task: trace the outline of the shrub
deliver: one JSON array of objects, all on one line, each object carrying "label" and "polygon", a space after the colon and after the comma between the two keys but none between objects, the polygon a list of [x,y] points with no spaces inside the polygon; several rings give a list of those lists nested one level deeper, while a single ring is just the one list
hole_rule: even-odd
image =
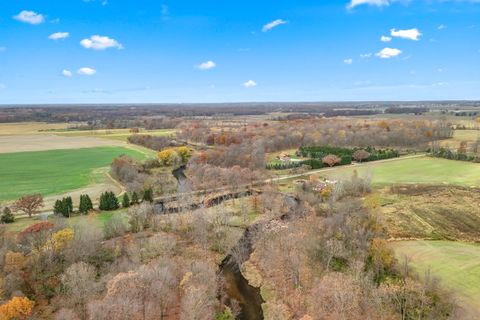
[{"label": "shrub", "polygon": [[0,218],[0,222],[5,224],[12,223],[14,222],[15,218],[10,209],[11,208],[5,207],[3,211],[3,213]]},{"label": "shrub", "polygon": [[6,303],[0,306],[0,320],[23,319],[27,319],[31,316],[34,304],[34,302],[25,297],[14,297]]}]

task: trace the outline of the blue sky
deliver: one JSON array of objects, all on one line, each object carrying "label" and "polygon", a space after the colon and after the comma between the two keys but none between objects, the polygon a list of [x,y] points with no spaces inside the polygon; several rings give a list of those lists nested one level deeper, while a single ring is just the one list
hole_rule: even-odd
[{"label": "blue sky", "polygon": [[229,1],[79,0],[13,0],[0,2],[0,103],[77,103],[294,101],[395,100],[480,99],[480,0],[367,0],[309,1],[305,0],[277,1]]}]

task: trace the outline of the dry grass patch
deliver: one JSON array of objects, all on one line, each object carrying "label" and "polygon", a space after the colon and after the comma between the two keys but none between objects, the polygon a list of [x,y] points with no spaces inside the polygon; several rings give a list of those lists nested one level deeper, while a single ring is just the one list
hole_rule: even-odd
[{"label": "dry grass patch", "polygon": [[69,149],[75,149],[96,147],[119,146],[125,146],[125,144],[120,141],[114,141],[89,137],[65,137],[49,134],[38,134],[34,135],[10,135],[0,136],[0,153],[12,153],[16,152],[39,151]]},{"label": "dry grass patch", "polygon": [[443,186],[407,186],[387,188],[380,191],[382,215],[387,225],[389,236],[396,239],[440,239],[474,241],[480,241],[480,189],[454,186],[447,187]]}]

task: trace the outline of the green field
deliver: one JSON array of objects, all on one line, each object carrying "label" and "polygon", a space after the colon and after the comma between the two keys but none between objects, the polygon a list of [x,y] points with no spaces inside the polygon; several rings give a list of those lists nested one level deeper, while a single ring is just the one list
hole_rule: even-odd
[{"label": "green field", "polygon": [[45,196],[59,194],[89,185],[105,177],[100,168],[107,167],[115,157],[124,154],[141,159],[146,155],[138,151],[120,147],[98,147],[94,148],[25,152],[0,154],[0,200],[12,200],[26,194],[39,193]]},{"label": "green field", "polygon": [[457,293],[459,300],[459,304],[467,310],[471,314],[475,314],[474,319],[479,319],[475,317],[480,315],[480,245],[459,242],[443,241],[403,241],[391,243],[398,258],[402,259],[406,256],[410,259],[412,265],[420,275],[424,275],[429,269],[432,275],[441,279],[442,283]]},{"label": "green field", "polygon": [[327,168],[324,175],[333,178],[350,177],[356,168],[360,176],[370,173],[373,175],[373,184],[377,186],[383,186],[395,184],[435,184],[471,186],[480,186],[480,164],[476,163],[465,162],[427,157],[400,159],[392,161],[378,162],[373,162],[365,164],[340,167],[330,170]]},{"label": "green field", "polygon": [[[51,215],[47,218],[51,221],[54,221],[54,219],[64,219],[68,226],[75,226],[76,224],[87,223],[94,223],[97,227],[103,228],[108,221],[112,219],[114,215],[119,215],[127,221],[127,209],[121,209],[114,211],[105,211],[97,213],[87,215],[75,215],[68,219],[65,219],[61,217],[58,218]],[[40,216],[35,216],[30,218],[26,217],[17,218],[14,223],[7,224],[7,232],[20,232],[32,225],[43,221]]]}]

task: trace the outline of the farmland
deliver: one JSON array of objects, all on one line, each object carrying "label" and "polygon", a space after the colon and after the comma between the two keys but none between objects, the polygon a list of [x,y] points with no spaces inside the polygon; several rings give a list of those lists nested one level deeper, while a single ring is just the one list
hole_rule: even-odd
[{"label": "farmland", "polygon": [[[126,142],[129,136],[133,135],[132,134],[129,129],[106,129],[102,130],[59,130],[54,134],[58,136],[69,137],[90,137],[106,139],[115,141],[119,141]],[[141,130],[139,134],[142,134],[156,136],[168,136],[174,134],[176,130],[168,129],[163,129],[161,130]]]},{"label": "farmland", "polygon": [[444,159],[424,157],[418,158],[411,158],[356,165],[345,167],[340,167],[325,171],[325,175],[331,178],[338,178],[351,176],[354,170],[357,170],[360,175],[372,174],[373,178],[373,184],[380,187],[395,184],[429,184],[471,186],[480,186],[480,164],[448,160]]},{"label": "farmland", "polygon": [[459,242],[441,241],[403,241],[391,243],[395,251],[398,259],[404,259],[405,256],[410,259],[412,265],[422,277],[429,270],[432,275],[441,279],[442,283],[449,287],[457,293],[460,305],[463,306],[473,319],[480,317],[480,246],[476,244],[472,244]]},{"label": "farmland", "polygon": [[117,147],[99,147],[93,148],[43,151],[0,154],[0,175],[2,178],[0,181],[0,200],[11,200],[26,194],[40,193],[46,196],[50,195],[59,194],[80,188],[99,181],[103,178],[103,174],[95,173],[95,170],[109,165],[112,159],[122,154],[126,154],[140,159],[146,156],[138,151]]}]

